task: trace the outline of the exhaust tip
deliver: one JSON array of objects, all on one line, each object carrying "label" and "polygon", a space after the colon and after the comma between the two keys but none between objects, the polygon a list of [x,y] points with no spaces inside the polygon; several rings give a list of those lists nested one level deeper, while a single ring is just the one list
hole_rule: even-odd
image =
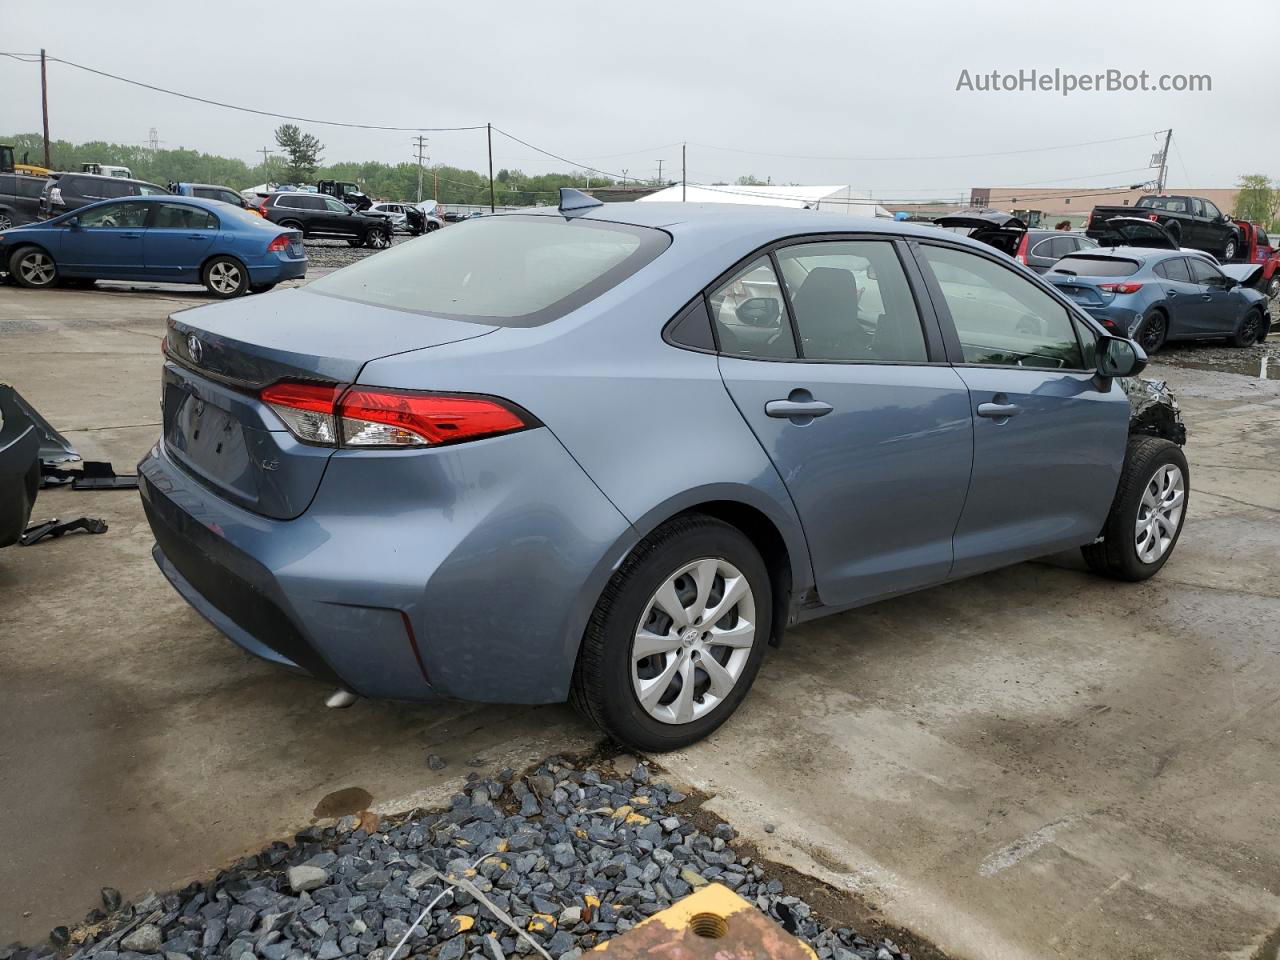
[{"label": "exhaust tip", "polygon": [[357,695],[347,690],[338,689],[327,697],[325,701],[326,707],[333,709],[344,709],[350,707],[359,699]]}]

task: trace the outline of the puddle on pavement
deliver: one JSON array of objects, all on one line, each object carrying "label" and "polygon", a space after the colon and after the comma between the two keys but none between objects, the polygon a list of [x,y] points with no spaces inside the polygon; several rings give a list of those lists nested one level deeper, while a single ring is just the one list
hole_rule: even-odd
[{"label": "puddle on pavement", "polygon": [[1154,362],[1176,367],[1236,374],[1256,379],[1273,380],[1280,380],[1280,357],[1243,351],[1241,355],[1206,357],[1197,356],[1193,353],[1161,353]]},{"label": "puddle on pavement", "polygon": [[368,808],[373,798],[369,792],[359,787],[349,787],[330,793],[321,799],[312,813],[317,818],[335,818],[358,813]]}]

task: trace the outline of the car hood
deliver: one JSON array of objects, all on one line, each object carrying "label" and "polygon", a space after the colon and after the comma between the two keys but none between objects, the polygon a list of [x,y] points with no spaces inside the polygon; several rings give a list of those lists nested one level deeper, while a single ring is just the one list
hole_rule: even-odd
[{"label": "car hood", "polygon": [[1136,217],[1113,217],[1099,224],[1091,224],[1090,235],[1104,246],[1129,246],[1158,249],[1179,250],[1179,245],[1164,227],[1152,220]]},{"label": "car hood", "polygon": [[1026,229],[1026,225],[1021,219],[1002,211],[984,208],[959,211],[936,218],[932,222],[939,226],[949,228],[969,228],[996,227],[1006,229]]},{"label": "car hood", "polygon": [[1251,285],[1263,268],[1264,264],[1254,263],[1230,263],[1219,265],[1219,269],[1228,276],[1238,281],[1245,286]]}]

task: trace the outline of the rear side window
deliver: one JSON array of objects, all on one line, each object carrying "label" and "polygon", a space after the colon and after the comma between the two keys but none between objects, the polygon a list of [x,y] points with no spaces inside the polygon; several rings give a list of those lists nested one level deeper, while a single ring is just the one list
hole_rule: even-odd
[{"label": "rear side window", "polygon": [[154,228],[165,229],[215,230],[219,225],[216,217],[207,211],[196,207],[167,203],[159,205],[152,225]]},{"label": "rear side window", "polygon": [[46,181],[34,178],[24,177],[17,177],[17,195],[31,198],[38,198],[42,194]]},{"label": "rear side window", "polygon": [[136,191],[130,191],[145,196],[169,195],[169,191],[159,186],[148,184],[136,184]]},{"label": "rear side window", "polygon": [[709,304],[722,353],[736,356],[778,359],[796,359],[797,352],[780,283],[769,256],[761,256],[745,266],[710,295]]},{"label": "rear side window", "polygon": [[402,244],[313,281],[306,290],[379,306],[454,319],[518,327],[544,324],[593,300],[646,265],[669,246],[670,236],[657,229],[583,219],[566,220],[557,216],[500,215],[473,220],[423,238]]},{"label": "rear side window", "polygon": [[1066,256],[1053,266],[1053,271],[1081,276],[1100,277],[1118,277],[1131,275],[1137,271],[1139,264],[1132,260],[1092,255],[1088,256]]},{"label": "rear side window", "polygon": [[919,316],[906,278],[892,244],[884,241],[834,241],[784,247],[777,251],[778,262],[790,296],[803,359],[878,362],[928,362]]},{"label": "rear side window", "polygon": [[1174,258],[1158,263],[1153,269],[1158,276],[1174,281],[1191,282],[1191,278],[1185,258]]}]

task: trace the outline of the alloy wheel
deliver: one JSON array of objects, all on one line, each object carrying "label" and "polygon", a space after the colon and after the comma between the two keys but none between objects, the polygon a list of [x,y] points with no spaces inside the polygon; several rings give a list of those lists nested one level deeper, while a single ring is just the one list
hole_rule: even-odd
[{"label": "alloy wheel", "polygon": [[1266,291],[1269,298],[1274,302],[1280,299],[1280,276],[1272,277],[1267,286]]},{"label": "alloy wheel", "polygon": [[1135,525],[1135,544],[1139,561],[1148,564],[1155,563],[1166,553],[1178,532],[1185,502],[1185,482],[1181,471],[1175,464],[1165,464],[1159,468],[1147,483],[1140,502]]},{"label": "alloy wheel", "polygon": [[703,558],[684,565],[668,577],[649,600],[635,630],[631,653],[632,688],[642,709],[653,718],[666,724],[685,724],[705,716],[728,697],[744,673],[757,637],[755,598],[745,574],[722,558]]},{"label": "alloy wheel", "polygon": [[1163,343],[1165,336],[1166,322],[1162,314],[1155,313],[1147,320],[1142,329],[1140,339],[1141,346],[1149,354],[1158,350]]},{"label": "alloy wheel", "polygon": [[1253,344],[1257,341],[1260,331],[1260,317],[1256,310],[1250,310],[1243,319],[1240,334],[1241,339],[1247,344]]},{"label": "alloy wheel", "polygon": [[52,259],[47,255],[38,251],[32,251],[21,258],[18,265],[18,271],[24,281],[34,286],[43,286],[53,281],[55,274],[55,269]]},{"label": "alloy wheel", "polygon": [[12,227],[13,223],[11,217],[6,214],[0,213],[0,231],[6,230]]},{"label": "alloy wheel", "polygon": [[376,230],[370,233],[368,242],[370,247],[374,249],[384,249],[390,245],[390,240],[388,236],[384,231]]},{"label": "alloy wheel", "polygon": [[209,279],[211,285],[217,293],[229,295],[236,292],[242,284],[241,270],[235,265],[226,261],[219,261],[210,268]]},{"label": "alloy wheel", "polygon": [[1225,246],[1223,260],[1229,262],[1235,258],[1237,246],[1235,240],[1228,240]]}]

